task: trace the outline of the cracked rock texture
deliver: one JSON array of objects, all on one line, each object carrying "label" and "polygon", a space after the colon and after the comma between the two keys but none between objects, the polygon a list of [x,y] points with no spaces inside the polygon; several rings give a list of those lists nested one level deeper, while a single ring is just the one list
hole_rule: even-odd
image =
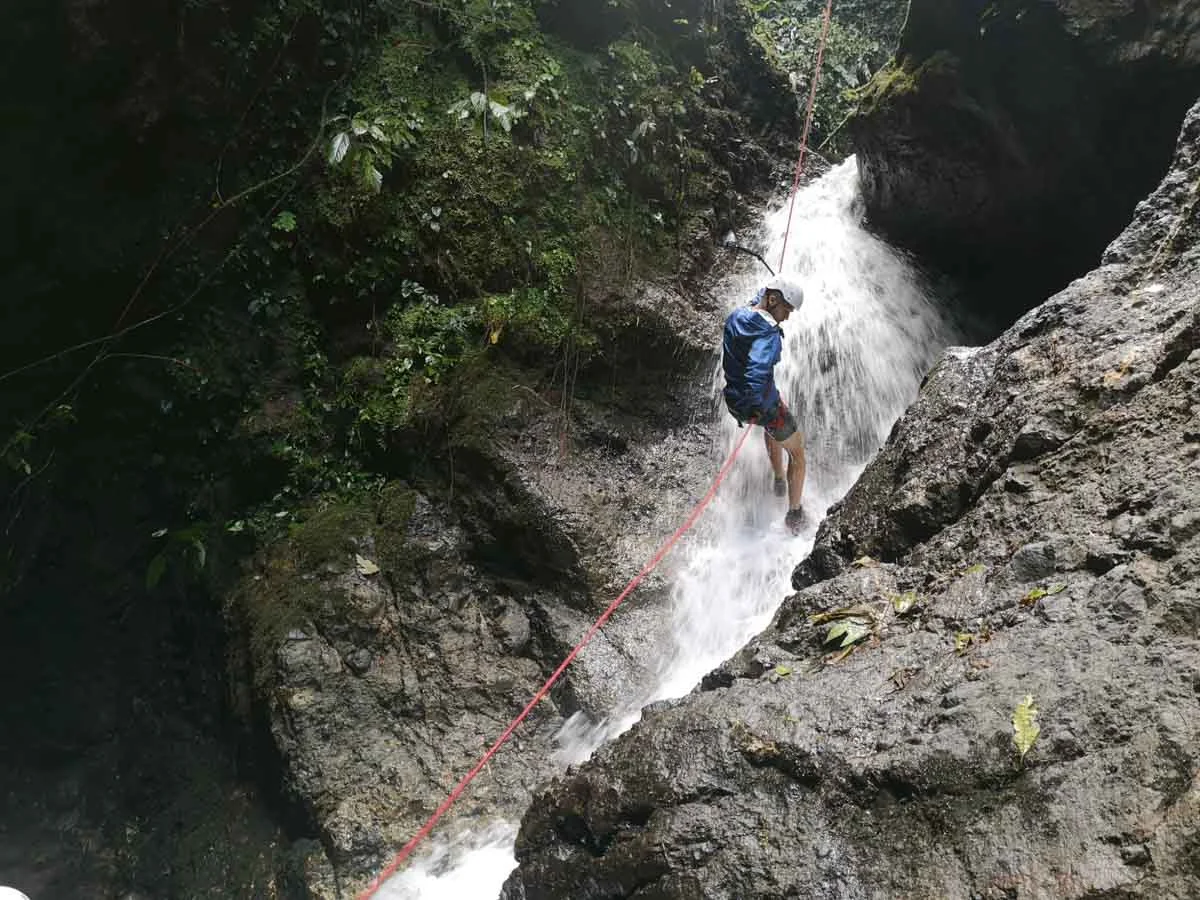
[{"label": "cracked rock texture", "polygon": [[[542,792],[524,820],[505,900],[868,898],[1175,898],[1200,897],[1200,245],[1200,109],[1199,104],[1187,116],[1172,170],[1093,271],[1032,311],[986,348],[949,350],[862,479],[822,524],[813,553],[794,573],[795,588],[770,627],[687,698],[652,709],[634,729]],[[831,625],[813,615],[849,611],[871,632],[847,654],[824,641]],[[1014,744],[1013,711],[1028,696],[1038,708],[1039,736],[1023,758]]]}]

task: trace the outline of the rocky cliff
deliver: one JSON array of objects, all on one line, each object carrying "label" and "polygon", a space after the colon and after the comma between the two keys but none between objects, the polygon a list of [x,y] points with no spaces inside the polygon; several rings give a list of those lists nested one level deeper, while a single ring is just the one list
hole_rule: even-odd
[{"label": "rocky cliff", "polygon": [[[704,298],[675,284],[712,267],[719,230],[740,223],[798,128],[792,91],[748,37],[749,12],[734,3],[446,2],[184,2],[142,16],[137,0],[13,4],[3,14],[6,122],[0,157],[12,183],[1,307],[12,353],[1,369],[0,516],[7,540],[0,556],[0,798],[0,879],[40,896],[345,896],[408,838],[583,632],[609,582],[638,569],[644,544],[668,532],[707,471],[689,375],[712,334],[695,330]],[[473,790],[465,809],[516,816],[548,765],[549,737],[565,713],[603,708],[641,658],[610,633]],[[336,163],[336,125],[354,116],[352,148]],[[654,615],[628,637],[646,641]],[[650,272],[667,287],[638,288]]]},{"label": "rocky cliff", "polygon": [[1127,222],[1136,203],[1152,189],[1168,163],[1178,123],[1200,89],[1200,8],[1189,0],[1114,3],[914,0],[895,59],[860,95],[859,114],[850,121],[871,222],[894,242],[915,251],[924,263],[957,278],[978,307],[1005,324],[1098,263],[1105,245]]},{"label": "rocky cliff", "polygon": [[[644,287],[632,302],[643,318],[641,375],[658,386],[642,399],[659,411],[652,422],[589,398],[583,386],[568,419],[512,372],[480,371],[437,455],[417,466],[416,487],[395,479],[371,500],[314,511],[291,537],[265,552],[229,602],[230,632],[238,638],[230,684],[241,686],[238,702],[244,721],[256,721],[278,764],[285,792],[309,826],[312,840],[297,842],[299,878],[312,898],[341,898],[360,885],[409,839],[544,681],[591,623],[593,609],[641,565],[646,545],[658,539],[703,491],[709,446],[689,411],[701,404],[697,385],[686,377],[712,345],[705,297],[693,299],[683,321],[661,317],[662,294]],[[644,586],[638,611],[600,637],[456,806],[441,832],[454,834],[456,817],[517,820],[538,784],[555,774],[554,734],[572,712],[602,716],[622,688],[637,683],[664,612],[655,609],[663,582],[661,574]]]},{"label": "rocky cliff", "polygon": [[1170,172],[1091,272],[1021,318],[992,345],[948,352],[863,478],[822,524],[813,554],[794,573],[795,588],[769,629],[678,704],[666,704],[583,767],[545,788],[524,820],[505,900],[783,897],[1193,898],[1200,880],[1200,517],[1200,227],[1195,216],[1200,179],[1199,104],[1187,116]]}]

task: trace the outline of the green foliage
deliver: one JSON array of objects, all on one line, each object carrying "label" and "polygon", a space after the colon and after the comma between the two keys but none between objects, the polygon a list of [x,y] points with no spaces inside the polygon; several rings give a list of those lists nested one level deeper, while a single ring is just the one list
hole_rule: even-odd
[{"label": "green foliage", "polygon": [[415,147],[418,142],[418,134],[423,128],[423,121],[419,115],[411,114],[393,116],[382,114],[339,115],[330,120],[329,124],[338,128],[330,140],[327,159],[330,166],[342,168],[351,173],[364,189],[378,194],[383,184],[383,172],[390,167],[398,151]]},{"label": "green foliage", "polygon": [[838,642],[837,646],[843,649],[868,637],[872,632],[872,623],[868,619],[857,617],[847,617],[833,624],[826,635],[825,642],[830,643]]},{"label": "green foliage", "polygon": [[855,103],[860,114],[873,114],[888,108],[904,98],[915,94],[926,79],[954,74],[960,64],[957,58],[945,51],[939,51],[917,66],[909,57],[890,61],[874,75],[871,81],[850,93],[848,98]]},{"label": "green foliage", "polygon": [[146,568],[145,585],[148,590],[154,590],[172,565],[198,573],[205,569],[208,555],[208,532],[210,526],[206,523],[195,523],[180,529],[160,529],[151,535],[160,546]]},{"label": "green foliage", "polygon": [[473,306],[445,307],[433,300],[427,299],[408,307],[392,307],[385,320],[385,333],[394,344],[393,360],[395,369],[401,373],[421,373],[428,382],[436,383],[453,367],[471,345],[478,343],[480,319],[477,310]]},{"label": "green foliage", "polygon": [[1036,587],[1027,592],[1020,600],[1020,604],[1027,607],[1034,606],[1043,598],[1060,593],[1066,589],[1066,585],[1053,585],[1049,588],[1040,587]]},{"label": "green foliage", "polygon": [[596,340],[593,336],[580,334],[564,295],[540,288],[523,288],[501,295],[493,295],[485,298],[482,305],[489,343],[507,347],[522,355],[542,356],[559,351],[567,341],[578,335],[580,345],[587,349],[596,347]]},{"label": "green foliage", "polygon": [[523,111],[517,107],[508,106],[479,91],[473,91],[469,97],[452,105],[447,112],[463,120],[479,121],[485,141],[487,134],[487,124],[489,119],[495,121],[505,133],[511,133],[514,124],[523,117]]},{"label": "green foliage", "polygon": [[[221,544],[269,540],[297,521],[317,498],[350,497],[379,486],[377,449],[425,424],[445,424],[461,372],[495,373],[511,360],[552,371],[565,360],[588,365],[628,323],[590,303],[639,274],[672,272],[684,236],[694,234],[729,186],[717,157],[738,119],[707,94],[723,39],[714,14],[671,24],[639,0],[617,4],[624,31],[607,45],[583,50],[541,30],[534,0],[447,0],[362,6],[337,0],[257,0],[236,13],[215,0],[188,0],[176,41],[162,42],[158,17],[109,38],[114,52],[154,51],[184,80],[130,87],[93,66],[68,75],[79,96],[96,106],[65,121],[75,146],[27,178],[29,154],[13,156],[22,203],[44,192],[54,222],[38,224],[56,258],[42,271],[17,266],[5,292],[22,300],[13,342],[32,358],[109,334],[116,323],[136,325],[89,368],[90,352],[68,357],[13,383],[1,467],[14,485],[56,460],[46,479],[110,457],[153,486],[156,513],[176,534],[205,521],[206,570],[212,570]],[[194,544],[145,535],[160,522],[129,524],[130,540],[148,541],[146,581],[162,591],[197,564]],[[84,175],[104,168],[80,163],[115,146],[128,166],[120,193]],[[31,140],[57,129],[62,109],[31,95]],[[148,109],[111,134],[112,109]],[[162,246],[170,247],[141,292],[131,295]],[[59,315],[57,329],[42,329],[42,300]],[[82,372],[102,389],[81,392],[74,381]],[[91,82],[124,86],[92,98]]]},{"label": "green foliage", "polygon": [[[842,17],[836,2],[824,50],[823,64],[817,91],[813,123],[814,146],[834,136],[842,122],[854,107],[858,97],[855,91],[863,87],[891,55],[891,44],[881,41],[875,29],[867,30],[864,23]],[[824,4],[800,0],[752,0],[747,4],[757,20],[754,35],[774,65],[788,73],[797,92],[806,102],[810,91],[817,52],[822,33]],[[835,150],[844,151],[849,147],[834,140]]]}]

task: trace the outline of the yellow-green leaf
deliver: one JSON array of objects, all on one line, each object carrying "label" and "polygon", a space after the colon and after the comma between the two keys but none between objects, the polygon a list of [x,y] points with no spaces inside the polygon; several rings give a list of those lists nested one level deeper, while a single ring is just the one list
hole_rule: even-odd
[{"label": "yellow-green leaf", "polygon": [[857,642],[862,640],[871,634],[871,624],[869,620],[857,617],[848,617],[837,622],[830,627],[826,637],[826,644],[840,639],[839,647],[846,648]]},{"label": "yellow-green leaf", "polygon": [[985,565],[980,563],[981,564],[975,564],[967,568],[964,572],[965,575],[971,575],[984,572],[986,568]]},{"label": "yellow-green leaf", "polygon": [[1025,606],[1031,606],[1045,597],[1057,594],[1066,590],[1066,586],[1061,584],[1056,584],[1047,589],[1039,586],[1032,589],[1021,599],[1021,604]]},{"label": "yellow-green leaf", "polygon": [[789,676],[792,672],[792,669],[789,667],[781,664],[776,666],[775,671],[778,676],[783,677]]},{"label": "yellow-green leaf", "polygon": [[912,609],[918,603],[918,596],[913,592],[906,592],[906,593],[889,598],[897,615],[903,615]]},{"label": "yellow-green leaf", "polygon": [[975,639],[974,634],[963,632],[958,632],[955,637],[955,651],[961,655],[966,652]]},{"label": "yellow-green leaf", "polygon": [[1013,741],[1021,759],[1027,754],[1040,734],[1040,727],[1036,722],[1038,711],[1032,695],[1026,695],[1024,699],[1018,704],[1013,713],[1012,722],[1014,734]]},{"label": "yellow-green leaf", "polygon": [[1031,606],[1044,597],[1049,593],[1044,588],[1038,587],[1029,591],[1021,600],[1021,605],[1026,606]]},{"label": "yellow-green leaf", "polygon": [[359,573],[364,576],[370,576],[378,573],[381,569],[377,564],[361,555],[356,554],[356,565]]},{"label": "yellow-green leaf", "polygon": [[867,555],[865,555],[853,561],[853,566],[860,568],[867,568],[876,567],[879,565],[878,561]]}]

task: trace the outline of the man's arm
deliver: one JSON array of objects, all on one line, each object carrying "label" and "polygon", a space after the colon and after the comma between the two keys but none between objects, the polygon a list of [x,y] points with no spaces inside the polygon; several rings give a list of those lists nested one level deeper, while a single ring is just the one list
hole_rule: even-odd
[{"label": "man's arm", "polygon": [[782,340],[778,330],[773,330],[754,340],[750,348],[746,368],[746,379],[752,396],[759,399],[757,405],[764,410],[773,404],[775,397],[773,370],[781,356]]}]

